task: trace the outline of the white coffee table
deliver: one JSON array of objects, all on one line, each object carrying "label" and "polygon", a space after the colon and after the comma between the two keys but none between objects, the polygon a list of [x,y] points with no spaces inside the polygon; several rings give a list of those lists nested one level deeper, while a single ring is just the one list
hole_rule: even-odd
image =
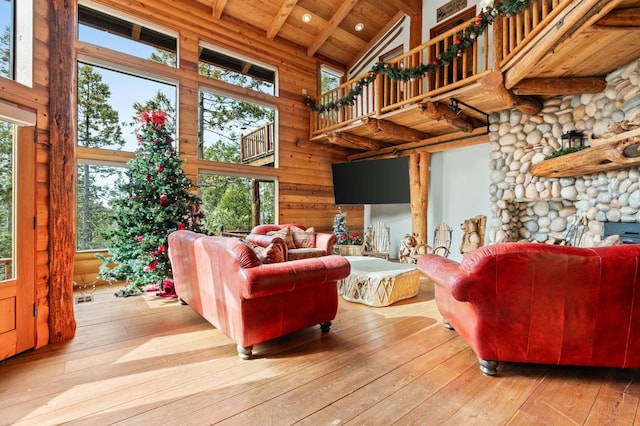
[{"label": "white coffee table", "polygon": [[418,294],[420,275],[416,265],[392,262],[379,258],[359,256],[345,256],[351,266],[351,274],[338,282],[338,291],[345,300],[377,307],[387,306],[397,301],[414,297]]}]

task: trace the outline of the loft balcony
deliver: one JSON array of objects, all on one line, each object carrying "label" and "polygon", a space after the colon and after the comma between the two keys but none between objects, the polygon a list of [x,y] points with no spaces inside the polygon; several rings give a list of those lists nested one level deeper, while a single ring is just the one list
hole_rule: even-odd
[{"label": "loft balcony", "polygon": [[259,166],[268,166],[274,164],[274,123],[270,122],[262,126],[241,137],[241,163]]},{"label": "loft balcony", "polygon": [[[371,84],[360,84],[369,74],[360,75],[314,99],[315,105],[326,105],[344,98],[355,91],[361,91],[348,106],[324,112],[311,112],[311,140],[336,145],[347,149],[352,159],[388,155],[402,151],[423,150],[434,152],[457,147],[487,142],[488,114],[516,107],[526,114],[539,113],[543,99],[555,96],[599,92],[605,88],[605,75],[640,57],[640,0],[534,0],[521,14],[509,17],[498,17],[469,49],[463,50],[458,58],[436,68],[435,72],[405,81],[391,79],[386,72],[380,72]],[[421,64],[431,64],[454,45],[466,29],[475,22],[474,18],[390,61],[387,66],[393,70],[411,69]]]}]

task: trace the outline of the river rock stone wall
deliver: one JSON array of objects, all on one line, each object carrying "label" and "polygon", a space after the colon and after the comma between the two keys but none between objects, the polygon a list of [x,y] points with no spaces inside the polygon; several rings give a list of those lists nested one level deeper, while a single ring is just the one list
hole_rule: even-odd
[{"label": "river rock stone wall", "polygon": [[640,222],[640,169],[636,167],[567,178],[549,178],[532,176],[529,172],[530,167],[560,148],[562,135],[572,130],[582,131],[586,138],[599,138],[607,132],[611,124],[624,121],[640,122],[640,59],[607,75],[605,89],[602,93],[573,95],[546,100],[540,114],[530,116],[514,109],[491,114],[489,118],[490,156],[490,207],[492,214],[488,224],[488,240],[492,242],[529,240],[550,243],[556,243],[567,238],[567,234],[577,221],[586,225],[580,246],[592,246],[600,242],[604,222]]}]

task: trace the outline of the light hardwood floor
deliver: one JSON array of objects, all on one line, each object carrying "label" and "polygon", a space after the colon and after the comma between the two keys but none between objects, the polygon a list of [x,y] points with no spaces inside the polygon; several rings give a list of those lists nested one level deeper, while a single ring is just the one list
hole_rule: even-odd
[{"label": "light hardwood floor", "polygon": [[125,299],[113,297],[114,287],[99,288],[93,302],[75,305],[78,324],[76,336],[72,341],[25,353],[0,363],[0,424],[66,424],[99,425],[115,424],[168,425],[240,424],[273,425],[303,424],[308,425],[411,425],[485,425],[520,424],[541,425],[612,424],[629,425],[637,423],[640,371],[628,370],[500,364],[496,378],[483,375],[471,350],[457,334],[443,326],[434,301],[432,284],[423,278],[419,296],[385,308],[374,308],[341,300],[339,311],[331,332],[322,335],[316,326],[255,346],[255,359],[243,361],[236,356],[235,344],[178,301],[159,298],[152,293]]}]

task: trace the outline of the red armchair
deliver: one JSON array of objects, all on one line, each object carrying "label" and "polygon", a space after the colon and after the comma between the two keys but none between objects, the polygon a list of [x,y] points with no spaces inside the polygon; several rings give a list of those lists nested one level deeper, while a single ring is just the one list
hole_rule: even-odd
[{"label": "red armchair", "polygon": [[[337,237],[331,233],[322,233],[311,231],[313,234],[313,242],[306,247],[300,247],[296,245],[292,235],[287,244],[288,248],[285,254],[285,260],[294,260],[312,257],[326,256],[332,254],[333,248],[337,243]],[[281,231],[288,228],[294,231],[301,231],[307,229],[299,224],[285,224],[281,225],[267,224],[255,226],[246,238],[246,240],[265,247],[272,243],[277,236],[269,235],[270,233]]]},{"label": "red armchair", "polygon": [[349,275],[350,266],[347,260],[340,256],[334,255],[288,262],[262,264],[253,250],[239,239],[203,235],[188,231],[176,231],[169,235],[169,256],[171,261],[176,292],[181,302],[187,304],[237,344],[239,356],[245,359],[251,357],[253,345],[319,323],[323,332],[328,330],[338,308],[337,281]]},{"label": "red armchair", "polygon": [[609,247],[586,248],[530,243],[506,243],[482,247],[468,255],[460,264],[444,257],[427,254],[418,259],[418,269],[435,283],[435,297],[437,306],[448,326],[456,330],[479,357],[481,371],[489,375],[495,375],[498,361],[563,365],[640,368],[640,245],[621,245]]}]

